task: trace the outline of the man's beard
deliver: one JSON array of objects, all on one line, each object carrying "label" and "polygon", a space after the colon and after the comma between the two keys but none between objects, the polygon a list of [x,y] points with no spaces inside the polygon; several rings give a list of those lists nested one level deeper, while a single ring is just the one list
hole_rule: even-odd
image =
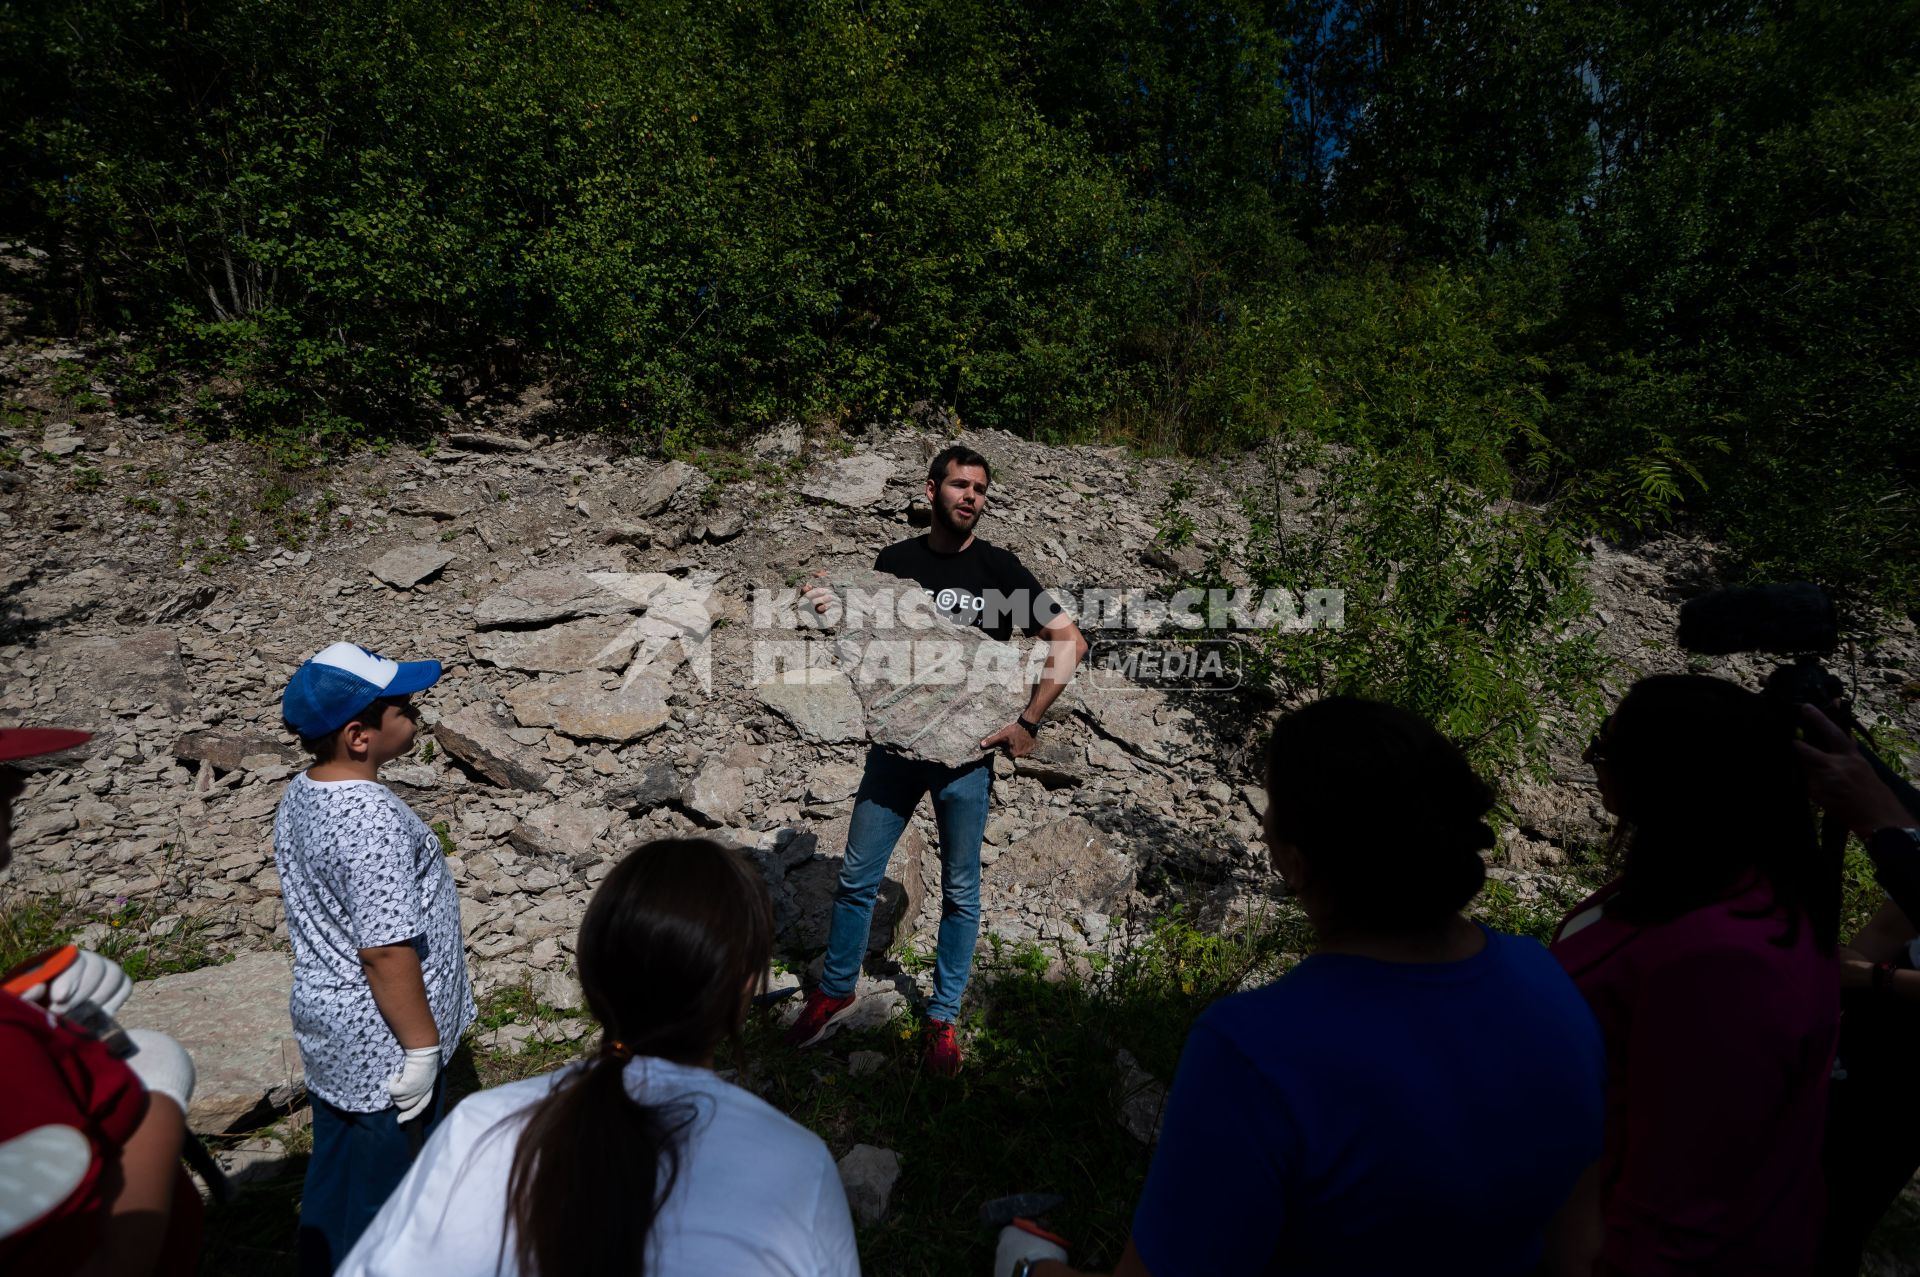
[{"label": "man's beard", "polygon": [[977,506],[972,518],[963,523],[955,519],[954,512],[959,503],[955,502],[949,503],[936,496],[932,509],[932,519],[945,530],[962,539],[972,532],[979,516],[979,511]]}]

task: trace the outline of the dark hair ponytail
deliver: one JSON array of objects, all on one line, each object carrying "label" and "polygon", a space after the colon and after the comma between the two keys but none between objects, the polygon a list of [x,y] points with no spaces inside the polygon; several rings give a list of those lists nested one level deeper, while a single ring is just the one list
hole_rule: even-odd
[{"label": "dark hair ponytail", "polygon": [[707,1062],[721,1042],[737,1036],[751,989],[764,979],[772,943],[772,907],[763,881],[741,854],[707,840],[663,840],[640,846],[619,863],[596,890],[581,925],[575,953],[585,1000],[604,1031],[598,1056],[564,1078],[529,1111],[514,1154],[506,1196],[520,1271],[552,1277],[581,1273],[645,1273],[647,1238],[679,1175],[681,1135],[696,1115],[691,1103],[640,1104],[625,1089],[625,1064],[637,1054],[693,1065]]},{"label": "dark hair ponytail", "polygon": [[1441,922],[1471,901],[1486,881],[1480,851],[1495,844],[1494,834],[1483,818],[1493,803],[1493,794],[1458,750],[1418,715],[1383,703],[1336,695],[1289,714],[1276,724],[1269,746],[1267,786],[1273,834],[1298,849],[1311,868],[1318,894],[1339,927],[1387,933],[1418,930]]}]

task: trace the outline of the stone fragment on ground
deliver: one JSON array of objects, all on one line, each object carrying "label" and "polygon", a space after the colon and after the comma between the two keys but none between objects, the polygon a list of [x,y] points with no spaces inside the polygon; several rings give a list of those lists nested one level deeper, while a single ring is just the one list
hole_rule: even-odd
[{"label": "stone fragment on ground", "polygon": [[1125,1131],[1142,1144],[1151,1145],[1158,1141],[1167,1095],[1167,1087],[1143,1069],[1129,1052],[1122,1049],[1117,1052],[1116,1067],[1118,1074],[1115,1097],[1118,1122]]},{"label": "stone fragment on ground", "polygon": [[590,617],[528,630],[480,630],[467,635],[468,650],[475,658],[500,667],[527,672],[571,673],[586,670],[619,670],[625,666],[639,637],[630,617]]},{"label": "stone fragment on ground", "polygon": [[75,688],[103,700],[123,696],[139,704],[158,703],[168,714],[181,715],[197,702],[196,692],[183,664],[179,636],[166,628],[146,628],[119,635],[77,638],[58,647],[56,659]]},{"label": "stone fragment on ground", "polygon": [[[826,947],[832,907],[843,859],[847,822],[844,817],[825,826],[818,836],[810,833],[790,846],[815,850],[784,873],[778,882],[769,885],[773,892],[777,939],[782,952],[813,953]],[[884,953],[908,935],[926,897],[921,865],[928,854],[927,842],[918,829],[909,824],[896,844],[876,899],[868,937],[868,954]]]},{"label": "stone fragment on ground", "polygon": [[886,1057],[880,1052],[868,1050],[858,1050],[850,1053],[847,1063],[849,1075],[853,1077],[862,1077],[876,1072],[884,1066]]},{"label": "stone fragment on ground", "polygon": [[291,956],[281,951],[247,953],[229,963],[138,983],[117,1018],[124,1027],[153,1029],[175,1037],[194,1059],[197,1078],[188,1119],[190,1130],[206,1134],[230,1134],[261,1125],[297,1105],[305,1091],[300,1055],[287,1012],[292,983]]},{"label": "stone fragment on ground", "polygon": [[185,733],[176,739],[172,748],[173,756],[184,761],[205,762],[222,772],[241,770],[245,765],[244,760],[265,755],[288,764],[300,761],[299,751],[288,743],[260,736],[211,729]]},{"label": "stone fragment on ground", "polygon": [[535,446],[531,441],[492,432],[476,431],[457,431],[450,434],[449,441],[455,447],[476,452],[522,453],[532,451]]},{"label": "stone fragment on ground", "polygon": [[745,781],[740,768],[716,762],[703,767],[686,787],[682,797],[682,806],[710,825],[723,826],[730,824],[747,802]]},{"label": "stone fragment on ground", "polygon": [[640,739],[664,726],[671,718],[665,685],[652,678],[638,678],[629,683],[615,678],[610,688],[606,677],[596,672],[583,672],[547,682],[530,682],[510,692],[507,698],[517,722],[526,727],[550,727],[574,738],[624,744]]},{"label": "stone fragment on ground", "polygon": [[983,893],[996,892],[1005,900],[1043,891],[1058,901],[1073,900],[1085,907],[1112,913],[1123,906],[1136,881],[1137,867],[1129,857],[1111,847],[1104,836],[1087,821],[1076,816],[1049,823],[1008,844],[993,865],[983,871]]},{"label": "stone fragment on ground", "polygon": [[693,467],[678,461],[672,461],[659,468],[646,478],[634,494],[631,511],[636,517],[649,518],[664,512],[695,472]]},{"label": "stone fragment on ground", "polygon": [[378,579],[398,589],[409,590],[435,576],[454,560],[455,556],[434,544],[422,543],[400,547],[385,553],[371,562],[367,569]]},{"label": "stone fragment on ground", "polygon": [[847,675],[837,670],[809,670],[796,672],[797,681],[776,680],[757,684],[753,689],[756,697],[788,722],[807,740],[829,744],[865,740],[866,728],[860,699]]},{"label": "stone fragment on ground", "polygon": [[821,463],[799,482],[797,490],[808,497],[855,509],[869,508],[881,500],[896,464],[886,457],[871,453],[860,453]]},{"label": "stone fragment on ground", "polygon": [[632,781],[611,788],[607,794],[607,801],[614,806],[635,812],[645,812],[676,801],[683,791],[683,783],[670,763],[659,761],[649,765]]},{"label": "stone fragment on ground", "polygon": [[434,736],[444,750],[495,784],[504,787],[533,791],[542,790],[550,774],[549,768],[529,749],[516,742],[508,735],[506,723],[485,704],[466,706],[434,727]]},{"label": "stone fragment on ground", "polygon": [[480,627],[540,624],[582,617],[616,615],[638,610],[638,605],[607,590],[581,569],[568,566],[531,569],[518,573],[475,606],[472,620]]},{"label": "stone fragment on ground", "polygon": [[612,820],[612,811],[571,799],[537,808],[519,820],[508,837],[512,845],[524,852],[562,857],[592,853],[594,841],[606,836]]},{"label": "stone fragment on ground", "polygon": [[892,1150],[857,1143],[837,1164],[851,1211],[860,1224],[871,1227],[881,1222],[888,1212],[892,1191],[900,1176],[900,1159]]}]

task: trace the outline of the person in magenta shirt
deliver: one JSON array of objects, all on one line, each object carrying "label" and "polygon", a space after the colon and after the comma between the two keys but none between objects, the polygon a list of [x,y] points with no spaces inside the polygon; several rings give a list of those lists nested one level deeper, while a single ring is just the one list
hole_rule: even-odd
[{"label": "person in magenta shirt", "polygon": [[1582,1209],[1571,1212],[1601,1275],[1805,1274],[1812,1266],[1825,1206],[1820,1157],[1827,1089],[1839,1024],[1837,933],[1840,866],[1822,852],[1794,743],[1792,710],[1722,680],[1692,675],[1651,677],[1634,684],[1587,750],[1607,809],[1619,819],[1620,875],[1566,916],[1551,949],[1585,995],[1606,1040],[1608,1084],[1605,1142]]}]

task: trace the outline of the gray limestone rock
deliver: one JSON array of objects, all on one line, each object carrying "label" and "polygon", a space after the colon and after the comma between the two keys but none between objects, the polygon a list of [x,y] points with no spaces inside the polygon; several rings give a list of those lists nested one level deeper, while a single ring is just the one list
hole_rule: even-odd
[{"label": "gray limestone rock", "polygon": [[608,591],[583,571],[570,567],[532,569],[520,572],[474,607],[473,620],[477,626],[531,625],[580,617],[617,615],[638,610],[638,606]]},{"label": "gray limestone rock", "polygon": [[607,802],[630,811],[643,812],[676,801],[684,788],[672,765],[662,761],[651,764],[633,781],[610,790],[607,795]]},{"label": "gray limestone rock", "polygon": [[410,589],[436,575],[454,560],[454,555],[429,542],[401,547],[387,552],[368,565],[369,572],[384,582],[399,589]]},{"label": "gray limestone rock", "polygon": [[[774,889],[776,930],[782,951],[805,954],[823,949],[827,943],[832,904],[843,859],[848,819],[843,817],[795,840],[789,846],[826,853],[812,855],[790,868]],[[882,954],[908,938],[926,895],[922,866],[931,852],[919,830],[910,824],[902,833],[889,860],[873,912],[866,953]]]},{"label": "gray limestone rock", "polygon": [[1023,710],[1044,650],[996,640],[977,627],[955,624],[939,614],[918,587],[886,574],[870,571],[842,571],[829,578],[841,603],[835,657],[861,701],[869,741],[901,754],[960,767],[983,757],[979,742],[1013,721]]},{"label": "gray limestone rock", "polygon": [[858,509],[870,508],[880,500],[896,466],[890,458],[870,453],[861,453],[821,463],[799,483],[798,489],[802,494],[827,502]]},{"label": "gray limestone rock", "polygon": [[483,704],[468,706],[437,723],[433,734],[443,749],[497,785],[537,792],[544,786],[550,773],[548,767],[530,750],[516,743],[507,733],[507,724]]},{"label": "gray limestone rock", "polygon": [[210,763],[217,771],[226,772],[251,768],[243,761],[253,756],[266,755],[282,763],[295,763],[301,760],[300,752],[291,745],[257,736],[216,730],[203,730],[186,733],[177,738],[172,748],[173,757],[186,761]]},{"label": "gray limestone rock", "polygon": [[721,762],[709,762],[693,779],[682,796],[682,804],[690,812],[711,825],[720,826],[730,825],[746,803],[745,781],[741,769]]},{"label": "gray limestone rock", "polygon": [[1164,693],[1153,689],[1129,687],[1088,688],[1081,702],[1086,712],[1090,714],[1102,735],[1138,755],[1157,763],[1175,762],[1191,749],[1192,715],[1169,704]]},{"label": "gray limestone rock", "polygon": [[631,511],[636,517],[647,518],[657,515],[666,509],[694,473],[693,467],[678,461],[672,461],[650,475],[641,485],[634,498]]},{"label": "gray limestone rock", "polygon": [[894,1151],[858,1143],[837,1164],[849,1205],[856,1220],[865,1226],[875,1226],[884,1219],[889,1208],[891,1194],[900,1174],[900,1159]]},{"label": "gray limestone rock", "polygon": [[172,630],[148,627],[123,635],[74,639],[61,650],[59,658],[68,678],[103,701],[123,696],[140,703],[157,702],[170,714],[179,715],[196,703],[196,694],[181,659],[180,640]]},{"label": "gray limestone rock", "polygon": [[571,673],[586,670],[618,670],[625,666],[640,636],[633,621],[626,617],[590,617],[531,630],[483,630],[467,635],[468,650],[475,658],[492,665],[529,672]]},{"label": "gray limestone rock", "polygon": [[865,740],[866,728],[860,699],[847,675],[837,670],[807,670],[803,681],[772,681],[756,685],[753,690],[757,698],[787,721],[806,739],[829,744]]},{"label": "gray limestone rock", "polygon": [[860,1050],[850,1053],[848,1059],[848,1072],[851,1077],[860,1077],[874,1073],[884,1066],[886,1058],[882,1053],[875,1051]]},{"label": "gray limestone rock", "polygon": [[533,451],[536,445],[530,441],[490,432],[472,431],[450,433],[449,442],[455,447],[475,452],[501,452],[516,453]]},{"label": "gray limestone rock", "polygon": [[429,518],[439,521],[450,521],[470,513],[473,508],[473,499],[469,494],[456,490],[439,487],[400,493],[389,506],[392,513],[404,516]]},{"label": "gray limestone rock", "polygon": [[573,738],[625,743],[639,739],[663,727],[670,719],[666,685],[654,679],[615,680],[610,688],[604,675],[588,671],[549,682],[529,682],[507,694],[516,720],[523,726],[551,727]]},{"label": "gray limestone rock", "polygon": [[1137,878],[1137,868],[1129,857],[1111,848],[1097,829],[1078,816],[1054,821],[1007,845],[992,866],[983,871],[983,895],[1002,894],[1009,898],[1023,892],[1050,890],[1056,898],[1076,898],[1085,907],[1111,912],[1123,905]]},{"label": "gray limestone rock", "polygon": [[711,514],[706,521],[705,538],[712,543],[724,543],[738,536],[744,531],[745,521],[742,512],[736,509],[726,509]]},{"label": "gray limestone rock", "polygon": [[286,1112],[304,1096],[302,1065],[287,1010],[292,984],[291,956],[278,951],[245,954],[230,963],[139,983],[117,1017],[124,1026],[157,1030],[173,1037],[193,1056],[197,1079],[187,1124],[194,1132],[223,1135],[250,1129]]},{"label": "gray limestone rock", "polygon": [[1120,1126],[1143,1145],[1152,1145],[1158,1141],[1167,1097],[1167,1087],[1143,1069],[1129,1052],[1122,1049],[1117,1052],[1116,1065],[1118,1076],[1114,1099]]},{"label": "gray limestone rock", "polygon": [[805,792],[809,802],[824,804],[837,803],[853,796],[864,774],[864,766],[844,763],[828,763],[808,770]]},{"label": "gray limestone rock", "polygon": [[591,853],[594,840],[606,836],[614,813],[608,810],[570,800],[538,808],[521,819],[508,836],[512,845],[524,852],[567,857]]},{"label": "gray limestone rock", "polygon": [[1043,729],[1033,753],[1014,760],[1015,775],[1032,776],[1048,789],[1063,788],[1083,784],[1088,776],[1084,748],[1075,731],[1061,729],[1066,724],[1056,724],[1052,730]]}]

